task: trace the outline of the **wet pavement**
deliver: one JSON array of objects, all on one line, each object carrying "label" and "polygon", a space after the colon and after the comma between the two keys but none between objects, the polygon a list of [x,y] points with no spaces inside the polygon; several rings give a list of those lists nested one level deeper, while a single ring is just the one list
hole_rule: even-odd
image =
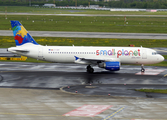
[{"label": "wet pavement", "polygon": [[59,119],[64,120],[111,120],[137,120],[162,120],[167,119],[166,110],[167,112],[167,107],[166,94],[146,93],[138,92],[133,89],[167,89],[167,72],[166,67],[161,67],[145,66],[146,74],[140,74],[140,66],[135,66],[123,65],[120,71],[114,72],[107,71],[94,66],[95,73],[91,74],[86,73],[86,66],[82,65],[72,64],[44,63],[4,62],[0,62],[0,110],[0,119],[7,120],[51,120]]},{"label": "wet pavement", "polygon": [[[145,93],[140,93],[133,90],[128,90],[131,89],[139,88],[139,89],[152,86],[151,88],[155,89],[159,89],[159,88],[163,89],[167,88],[167,75],[166,77],[167,72],[166,67],[161,67],[145,66],[146,71],[145,74],[140,74],[140,66],[135,66],[125,65],[121,66],[121,71],[111,72],[94,66],[95,72],[92,74],[86,73],[86,69],[84,65],[72,64],[47,63],[16,63],[8,62],[10,63],[5,62],[5,63],[1,62],[0,65],[1,77],[0,87],[24,88],[30,88],[57,89],[68,86],[74,86],[69,89],[64,88],[65,91],[72,92],[78,91],[83,94],[98,95],[106,95],[110,94],[114,96],[118,96],[139,97],[147,97]],[[91,84],[93,86],[97,87],[90,90],[84,87]],[[163,95],[159,95],[160,98],[167,98]],[[155,94],[156,98],[159,96]],[[154,95],[151,96],[154,97]]]},{"label": "wet pavement", "polygon": [[123,85],[117,84],[109,84],[105,85],[103,84],[99,85],[95,84],[91,84],[87,85],[83,85],[69,86],[62,88],[64,90],[68,92],[79,94],[94,95],[108,96],[125,97],[131,97],[138,98],[136,97],[145,98],[163,98],[167,99],[167,94],[153,93],[148,93],[143,92],[135,91],[135,89],[167,89],[167,85],[146,85],[130,84],[121,84]]}]

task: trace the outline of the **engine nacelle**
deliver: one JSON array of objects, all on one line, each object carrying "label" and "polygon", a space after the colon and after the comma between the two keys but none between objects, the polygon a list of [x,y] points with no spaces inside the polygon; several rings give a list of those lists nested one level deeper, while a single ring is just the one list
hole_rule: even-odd
[{"label": "engine nacelle", "polygon": [[116,61],[114,62],[103,62],[98,64],[99,67],[102,68],[106,68],[104,69],[112,71],[116,71],[120,70],[120,62]]}]

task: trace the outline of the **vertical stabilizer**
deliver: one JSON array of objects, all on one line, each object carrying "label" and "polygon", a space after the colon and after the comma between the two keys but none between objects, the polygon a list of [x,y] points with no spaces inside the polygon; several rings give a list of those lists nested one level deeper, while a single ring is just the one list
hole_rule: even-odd
[{"label": "vertical stabilizer", "polygon": [[27,43],[31,43],[37,45],[38,45],[38,44],[27,31],[19,21],[11,21],[11,24],[12,28],[15,41],[16,45],[16,46],[20,46]]}]

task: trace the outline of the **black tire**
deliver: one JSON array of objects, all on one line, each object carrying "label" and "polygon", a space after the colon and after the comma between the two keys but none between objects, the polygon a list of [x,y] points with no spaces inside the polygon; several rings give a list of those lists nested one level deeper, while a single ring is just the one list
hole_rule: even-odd
[{"label": "black tire", "polygon": [[145,69],[141,69],[141,72],[145,72]]},{"label": "black tire", "polygon": [[91,67],[89,64],[87,67],[87,69],[88,71]]},{"label": "black tire", "polygon": [[3,76],[0,75],[0,82],[4,81],[3,80]]},{"label": "black tire", "polygon": [[93,73],[94,71],[94,69],[92,67],[90,70],[90,73]]},{"label": "black tire", "polygon": [[92,68],[90,68],[88,69],[87,70],[88,73],[93,73],[94,71],[94,69]]}]

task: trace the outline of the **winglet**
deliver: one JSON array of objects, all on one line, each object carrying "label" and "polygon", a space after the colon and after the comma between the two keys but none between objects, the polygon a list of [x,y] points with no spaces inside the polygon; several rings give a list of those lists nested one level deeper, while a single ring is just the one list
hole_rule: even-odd
[{"label": "winglet", "polygon": [[76,60],[81,59],[79,57],[75,56],[74,55],[75,59]]}]

